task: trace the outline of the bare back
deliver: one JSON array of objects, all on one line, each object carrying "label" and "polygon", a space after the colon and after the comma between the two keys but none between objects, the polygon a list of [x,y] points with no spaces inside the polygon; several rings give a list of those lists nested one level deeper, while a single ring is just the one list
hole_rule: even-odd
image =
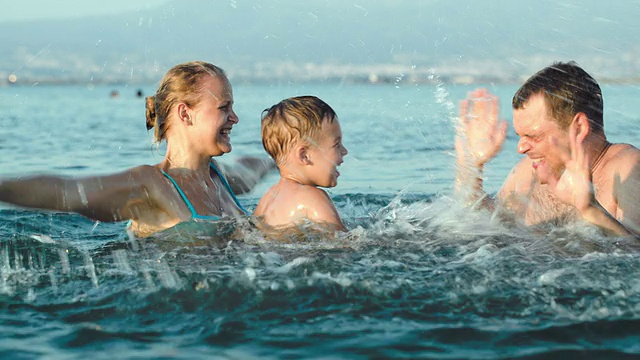
[{"label": "bare back", "polygon": [[314,186],[308,185],[303,185],[291,180],[281,178],[279,182],[270,188],[261,199],[254,213],[256,216],[260,217],[263,222],[274,228],[281,228],[304,223],[306,221],[327,225],[338,230],[344,230],[345,228],[331,199],[325,191]]}]

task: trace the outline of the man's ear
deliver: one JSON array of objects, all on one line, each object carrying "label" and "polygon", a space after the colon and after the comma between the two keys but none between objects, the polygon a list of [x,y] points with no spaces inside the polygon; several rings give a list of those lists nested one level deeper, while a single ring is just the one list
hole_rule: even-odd
[{"label": "man's ear", "polygon": [[191,114],[190,108],[185,104],[180,102],[177,106],[177,112],[179,120],[187,125],[192,125]]},{"label": "man's ear", "polygon": [[589,135],[591,131],[591,125],[586,114],[582,112],[578,112],[574,117],[571,126],[575,126],[575,131],[578,141],[582,142]]}]

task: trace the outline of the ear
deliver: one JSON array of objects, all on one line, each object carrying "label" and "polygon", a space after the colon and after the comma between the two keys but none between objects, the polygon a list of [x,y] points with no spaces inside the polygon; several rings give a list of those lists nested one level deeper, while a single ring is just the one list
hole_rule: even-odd
[{"label": "ear", "polygon": [[177,108],[178,119],[186,125],[192,125],[191,115],[191,111],[187,105],[183,103],[178,103]]},{"label": "ear", "polygon": [[308,147],[303,145],[299,145],[296,149],[296,157],[297,161],[304,165],[312,165],[311,158],[310,160],[309,153],[309,149]]},{"label": "ear", "polygon": [[575,126],[575,131],[578,142],[583,142],[586,137],[590,134],[591,130],[591,125],[586,114],[582,112],[578,112],[574,117],[571,126]]}]

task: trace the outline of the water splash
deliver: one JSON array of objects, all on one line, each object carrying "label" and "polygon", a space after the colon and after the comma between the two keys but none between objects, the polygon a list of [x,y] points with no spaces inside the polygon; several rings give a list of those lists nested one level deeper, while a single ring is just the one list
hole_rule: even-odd
[{"label": "water splash", "polygon": [[442,105],[447,113],[450,120],[456,123],[457,121],[456,107],[454,103],[450,98],[450,95],[446,87],[446,85],[439,76],[434,68],[430,68],[428,72],[428,79],[435,84],[434,96],[436,103]]}]

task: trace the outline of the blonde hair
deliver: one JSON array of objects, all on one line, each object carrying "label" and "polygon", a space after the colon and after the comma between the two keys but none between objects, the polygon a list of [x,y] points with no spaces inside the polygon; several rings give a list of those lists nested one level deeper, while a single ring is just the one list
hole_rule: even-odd
[{"label": "blonde hair", "polygon": [[269,155],[280,165],[285,161],[285,156],[297,142],[313,145],[318,141],[323,121],[333,122],[336,117],[335,111],[325,102],[314,96],[300,96],[286,99],[263,111],[261,125],[262,140],[263,146]]},{"label": "blonde hair", "polygon": [[204,80],[208,77],[220,78],[228,81],[224,70],[210,63],[199,61],[193,61],[179,64],[171,68],[163,77],[155,95],[146,97],[146,124],[147,130],[154,129],[154,138],[155,142],[160,142],[166,137],[166,133],[170,125],[167,121],[168,116],[173,106],[178,103],[184,103],[190,107],[197,106],[202,99]]}]

